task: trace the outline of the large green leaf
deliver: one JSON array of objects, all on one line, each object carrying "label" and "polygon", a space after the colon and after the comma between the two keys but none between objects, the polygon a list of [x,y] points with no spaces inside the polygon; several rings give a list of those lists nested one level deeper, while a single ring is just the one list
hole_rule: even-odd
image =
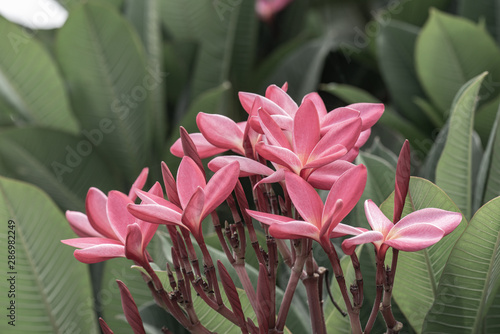
[{"label": "large green leaf", "polygon": [[[161,32],[160,9],[159,0],[138,1],[132,0],[127,0],[125,8],[125,15],[132,24],[141,38],[147,57],[148,67],[153,71],[163,72],[163,48]],[[164,138],[165,126],[165,81],[161,81],[157,89],[151,90],[148,99],[152,109],[154,125],[156,152],[161,152]]]},{"label": "large green leaf", "polygon": [[10,128],[0,132],[0,155],[2,162],[0,166],[0,174],[35,184],[49,194],[52,198],[61,208],[66,209],[84,211],[84,199],[89,188],[93,186],[106,191],[116,188],[116,180],[95,150],[95,146],[85,137],[78,137],[62,132],[37,128]]},{"label": "large green leaf", "polygon": [[[485,319],[489,309],[493,303],[500,284],[500,198],[496,198],[483,206],[472,219],[467,229],[454,248],[443,271],[436,294],[436,299],[426,318],[423,330],[427,333],[484,333]],[[500,323],[498,318],[490,318],[488,326],[499,325]],[[499,305],[497,297],[495,306],[498,310]]]},{"label": "large green leaf", "polygon": [[317,90],[326,57],[333,50],[337,43],[333,36],[333,32],[330,31],[322,37],[309,41],[292,52],[288,55],[268,78],[264,85],[275,84],[281,85],[288,81],[289,86],[288,93],[295,101],[300,102],[303,96],[311,92]]},{"label": "large green leaf", "polygon": [[473,125],[476,102],[481,84],[486,75],[486,72],[468,81],[457,94],[456,98],[453,104],[449,122],[449,129],[446,143],[436,169],[436,184],[444,190],[453,200],[462,211],[468,220],[472,216],[473,182]]},{"label": "large green leaf", "polygon": [[105,153],[105,157],[118,168],[125,173],[130,181],[134,180],[142,168],[148,164],[150,156],[150,148],[152,133],[152,117],[148,97],[152,91],[159,88],[165,74],[154,71],[148,67],[140,41],[132,26],[112,7],[92,2],[88,2],[72,10],[66,23],[60,30],[57,37],[56,50],[60,63],[69,85],[73,108],[84,129],[88,131],[101,128],[106,123],[108,130],[97,150]]},{"label": "large green leaf", "polygon": [[381,11],[381,17],[377,20],[382,24],[387,24],[390,20],[394,19],[420,26],[424,24],[429,15],[429,9],[432,7],[444,10],[450,1],[451,0],[421,0],[417,1],[400,1],[394,2],[390,1],[385,11]]},{"label": "large green leaf", "polygon": [[417,40],[415,54],[417,74],[424,89],[435,105],[444,113],[449,109],[456,93],[467,81],[485,71],[489,71],[491,75],[484,90],[483,98],[492,99],[497,95],[499,90],[496,83],[500,81],[500,51],[492,38],[479,26],[463,18],[452,16],[432,9],[429,19],[423,28]]},{"label": "large green leaf", "polygon": [[417,97],[423,98],[425,95],[418,81],[414,66],[414,49],[419,30],[416,26],[394,20],[382,28],[376,40],[377,44],[378,59],[382,75],[396,107],[400,112],[414,124],[420,128],[425,128],[430,126],[429,121],[422,114],[421,109],[414,103]]},{"label": "large green leaf", "polygon": [[[0,16],[0,48],[2,54],[0,61],[0,104],[9,106],[12,112],[11,117],[18,125],[38,125],[62,130],[73,133],[78,132],[78,125],[74,116],[72,115],[62,79],[52,58],[37,39],[25,29],[23,29]],[[0,111],[1,119],[8,113],[3,107]]]},{"label": "large green leaf", "polygon": [[497,0],[459,0],[458,3],[458,11],[459,15],[470,19],[476,21],[485,20],[489,32],[499,41],[500,39],[500,2]]},{"label": "large green leaf", "polygon": [[[467,223],[464,218],[460,225],[449,235],[433,246],[417,252],[400,252],[398,260],[397,269],[393,291],[393,296],[397,304],[409,323],[418,333],[422,333],[422,327],[426,313],[430,309],[436,295],[437,286],[449,255],[454,245],[466,227]],[[410,181],[409,194],[406,200],[403,216],[418,210],[428,208],[438,208],[450,211],[459,212],[458,208],[444,192],[435,185],[424,179],[412,177]],[[393,194],[380,206],[386,217],[393,217],[394,199]]]},{"label": "large green leaf", "polygon": [[[0,177],[0,217],[3,227],[0,233],[0,241],[3,246],[4,253],[0,260],[4,275],[0,285],[3,292],[0,297],[4,315],[0,327],[1,333],[77,333],[98,333],[87,267],[73,258],[73,249],[63,244],[59,240],[70,238],[74,236],[63,215],[49,197],[37,188],[29,184]],[[11,305],[15,305],[15,311],[5,310]],[[15,319],[4,317],[15,312]],[[8,260],[9,252],[13,256],[15,260]],[[11,326],[7,321],[14,321],[15,327]]]},{"label": "large green leaf", "polygon": [[497,116],[492,130],[486,151],[489,160],[484,160],[481,166],[484,170],[484,174],[479,174],[482,176],[487,176],[478,186],[480,185],[484,188],[484,193],[481,191],[476,195],[479,196],[479,200],[478,204],[490,201],[492,199],[500,195],[500,127],[498,123],[500,122],[500,113],[497,112]]},{"label": "large green leaf", "polygon": [[254,9],[254,0],[243,0],[235,2],[187,0],[173,0],[171,1],[163,1],[163,21],[169,31],[175,38],[196,40],[199,44],[199,51],[192,84],[192,94],[194,98],[207,90],[218,86],[231,78],[233,73],[238,79],[250,70],[253,60],[254,51],[256,43],[257,24]]}]

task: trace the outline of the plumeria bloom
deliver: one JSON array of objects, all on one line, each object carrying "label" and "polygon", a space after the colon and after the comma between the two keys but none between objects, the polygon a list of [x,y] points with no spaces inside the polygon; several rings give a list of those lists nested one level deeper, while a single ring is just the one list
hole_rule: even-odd
[{"label": "plumeria bloom", "polygon": [[273,16],[277,13],[285,8],[292,0],[258,0],[256,3],[256,12],[259,17],[264,21],[270,21]]},{"label": "plumeria bloom", "polygon": [[346,240],[342,243],[342,247],[345,253],[349,255],[353,253],[356,245],[367,243],[372,243],[375,245],[379,258],[384,258],[386,252],[389,247],[403,251],[413,252],[421,250],[434,244],[450,233],[460,224],[463,216],[459,213],[433,208],[428,208],[416,211],[409,214],[394,224],[385,216],[373,201],[367,200],[364,205],[367,219],[373,231],[364,231],[359,229],[356,236]]},{"label": "plumeria bloom", "polygon": [[[202,242],[203,238],[201,226],[201,222],[223,202],[230,195],[234,188],[238,179],[239,173],[239,166],[237,162],[229,164],[214,174],[207,184],[205,178],[198,166],[191,158],[184,156],[178,170],[176,187],[178,199],[178,203],[173,203],[164,199],[163,197],[137,190],[137,193],[142,200],[142,204],[128,204],[128,210],[131,214],[139,219],[144,220],[157,226],[156,224],[176,225],[186,229],[191,232],[198,242]],[[172,188],[172,181],[167,187]]]},{"label": "plumeria bloom", "polygon": [[358,165],[341,175],[332,187],[324,205],[315,189],[307,182],[295,174],[289,172],[285,172],[285,181],[288,193],[296,210],[303,220],[299,220],[287,217],[250,210],[246,210],[253,218],[269,226],[269,233],[274,237],[281,239],[309,238],[321,243],[324,248],[329,249],[329,239],[333,232],[342,235],[352,232],[352,228],[340,223],[356,204],[361,196],[365,187],[367,175],[366,166]]},{"label": "plumeria bloom", "polygon": [[399,250],[412,252],[426,248],[436,243],[452,231],[461,223],[462,214],[434,208],[427,208],[413,212],[401,219],[406,198],[409,190],[410,174],[410,145],[406,139],[401,151],[397,162],[394,198],[394,209],[392,222],[385,216],[373,201],[369,200],[365,201],[365,213],[372,231],[359,228],[355,228],[348,234],[355,234],[355,237],[345,240],[342,245],[344,252],[349,255],[353,253],[356,245],[372,242],[375,245],[378,257],[383,261],[386,252],[389,247]]},{"label": "plumeria bloom", "polygon": [[[79,212],[67,211],[66,216],[72,228],[80,238],[61,240],[65,244],[79,248],[73,253],[76,259],[84,263],[95,263],[118,257],[126,257],[138,262],[148,260],[145,251],[146,247],[157,230],[157,226],[138,220],[127,212],[127,205],[133,202],[136,198],[136,190],[142,189],[146,181],[148,170],[145,168],[133,185],[128,196],[118,191],[111,191],[107,196],[97,188],[89,188],[86,199],[86,214]],[[157,183],[148,192],[157,196],[162,196],[161,184]]]},{"label": "plumeria bloom", "polygon": [[349,162],[354,160],[358,153],[360,148],[366,141],[370,134],[370,129],[381,116],[384,108],[382,104],[357,104],[342,108],[338,108],[328,113],[323,102],[317,93],[308,94],[303,100],[299,107],[286,92],[286,84],[282,89],[272,84],[266,91],[265,97],[250,93],[240,92],[240,101],[245,110],[249,113],[249,125],[258,133],[263,134],[255,145],[255,151],[262,157],[272,162],[275,168],[274,172],[266,166],[255,162],[250,159],[233,156],[216,157],[209,164],[209,168],[215,171],[232,161],[239,161],[241,169],[241,176],[259,174],[267,177],[260,182],[277,182],[284,180],[284,171],[289,170],[299,175],[315,187],[319,189],[329,189],[342,173],[355,166]]}]

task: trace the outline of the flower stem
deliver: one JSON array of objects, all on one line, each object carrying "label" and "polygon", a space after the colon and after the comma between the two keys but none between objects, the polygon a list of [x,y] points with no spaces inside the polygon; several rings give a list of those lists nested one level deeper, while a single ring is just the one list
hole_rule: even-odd
[{"label": "flower stem", "polygon": [[296,246],[297,250],[297,255],[294,263],[291,270],[291,274],[284,294],[282,302],[280,307],[276,324],[276,330],[279,332],[284,330],[285,323],[291,304],[295,290],[302,274],[304,265],[307,258],[306,244],[305,240],[301,239]]},{"label": "flower stem", "polygon": [[330,242],[329,249],[324,249],[332,265],[334,274],[336,278],[343,298],[346,305],[347,312],[349,315],[351,327],[352,334],[361,334],[362,330],[359,315],[359,310],[353,309],[350,298],[348,294],[346,285],[345,280],[338,256],[333,245]]}]

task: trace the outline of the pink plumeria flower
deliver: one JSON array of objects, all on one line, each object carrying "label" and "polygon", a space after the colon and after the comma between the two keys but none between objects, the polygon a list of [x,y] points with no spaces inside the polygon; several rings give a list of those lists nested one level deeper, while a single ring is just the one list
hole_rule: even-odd
[{"label": "pink plumeria flower", "polygon": [[293,0],[258,0],[256,3],[256,12],[260,19],[266,22],[270,21],[277,13],[285,8]]},{"label": "pink plumeria flower", "polygon": [[[95,263],[118,257],[126,257],[137,262],[146,261],[147,257],[145,251],[148,244],[156,231],[157,226],[138,220],[127,212],[127,205],[136,200],[136,190],[143,188],[147,178],[148,170],[144,169],[133,185],[128,196],[118,191],[111,191],[107,196],[97,188],[89,188],[86,199],[86,214],[79,212],[67,211],[66,216],[72,228],[80,238],[61,240],[65,244],[79,248],[73,253],[76,259],[84,263]],[[148,192],[157,196],[162,196],[161,184],[157,183]]]},{"label": "pink plumeria flower", "polygon": [[340,223],[356,204],[363,193],[367,175],[365,166],[359,165],[342,174],[332,187],[324,205],[315,189],[308,183],[297,175],[289,172],[285,172],[285,181],[288,193],[297,211],[304,220],[297,220],[287,217],[250,210],[246,210],[253,218],[269,226],[269,233],[274,237],[281,239],[309,238],[315,240],[328,250],[330,246],[329,238],[334,231],[343,235],[352,232],[350,228]]},{"label": "pink plumeria flower", "polygon": [[364,205],[367,219],[373,231],[366,231],[358,230],[357,236],[345,240],[342,244],[342,248],[347,255],[353,254],[356,245],[367,243],[373,243],[376,248],[378,257],[383,259],[388,248],[392,247],[397,250],[412,252],[421,250],[435,244],[445,236],[452,232],[460,223],[462,219],[462,214],[435,208],[428,208],[416,211],[409,214],[394,224],[385,216],[373,201],[367,200]]},{"label": "pink plumeria flower", "polygon": [[[138,195],[142,199],[142,203],[138,205],[134,204],[128,205],[128,210],[131,214],[139,219],[155,224],[175,225],[190,231],[198,242],[203,242],[203,238],[201,226],[201,222],[223,202],[230,195],[234,188],[238,179],[239,171],[239,166],[237,162],[229,164],[214,174],[207,184],[205,178],[198,166],[191,158],[184,156],[178,170],[176,187],[178,199],[178,203],[173,203],[153,194],[147,193],[137,190]],[[165,187],[172,188],[172,181],[169,181],[170,185]]]}]

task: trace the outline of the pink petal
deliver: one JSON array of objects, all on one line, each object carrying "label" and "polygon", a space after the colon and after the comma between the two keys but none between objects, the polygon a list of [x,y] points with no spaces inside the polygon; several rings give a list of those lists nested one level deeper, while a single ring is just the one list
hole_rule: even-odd
[{"label": "pink petal", "polygon": [[122,308],[124,312],[125,317],[128,323],[131,327],[134,333],[135,334],[146,334],[142,320],[139,311],[135,302],[130,292],[126,286],[122,281],[118,280],[117,281],[120,291]]},{"label": "pink petal", "polygon": [[99,233],[104,236],[113,239],[118,239],[109,222],[106,208],[108,199],[106,195],[97,188],[91,187],[88,192],[86,199],[86,211],[88,219],[93,228]]},{"label": "pink petal", "polygon": [[72,211],[66,211],[66,217],[72,229],[78,236],[83,237],[97,237],[104,238],[104,236],[99,233],[93,228],[88,219],[86,215],[80,212]]},{"label": "pink petal", "polygon": [[289,115],[294,116],[297,111],[298,107],[291,97],[284,91],[276,85],[269,85],[266,91],[265,97],[274,102],[289,114]]},{"label": "pink petal", "polygon": [[289,217],[267,213],[262,212],[258,211],[248,210],[247,208],[246,212],[253,218],[267,225],[279,224],[288,223],[296,220]]},{"label": "pink petal", "polygon": [[[191,133],[189,135],[194,143],[201,159],[204,159],[227,151],[227,149],[217,147],[213,145],[205,139],[201,133]],[[184,151],[183,151],[181,139],[180,138],[171,146],[170,151],[173,155],[182,158],[184,155]]]},{"label": "pink petal", "polygon": [[348,151],[354,146],[360,135],[361,125],[362,123],[360,117],[356,118],[352,118],[342,122],[336,123],[329,127],[328,131],[321,139],[318,143],[314,150],[312,154],[319,155],[321,151],[325,150],[329,145],[341,145],[345,147]]},{"label": "pink petal", "polygon": [[366,200],[364,204],[365,211],[366,217],[370,225],[374,231],[380,231],[385,237],[389,232],[394,226],[390,220],[385,216],[375,203],[371,200]]},{"label": "pink petal", "polygon": [[138,224],[127,225],[127,231],[125,245],[125,254],[127,258],[137,262],[142,263],[145,259],[144,251],[146,245],[143,245],[143,238],[141,230]]},{"label": "pink petal", "polygon": [[245,111],[250,115],[253,115],[254,112],[261,108],[263,108],[267,112],[272,115],[280,115],[289,116],[289,114],[280,107],[274,102],[268,99],[257,94],[244,92],[238,92],[240,102]]},{"label": "pink petal", "polygon": [[109,244],[116,245],[123,245],[122,243],[116,240],[106,238],[90,237],[84,237],[82,238],[75,238],[71,239],[61,240],[61,242],[67,245],[78,248],[85,248],[94,246],[99,245]]},{"label": "pink petal", "polygon": [[353,255],[356,245],[368,243],[374,243],[382,241],[384,237],[382,233],[377,231],[368,231],[360,234],[354,237],[344,240],[342,244],[342,248],[345,254],[349,255]]},{"label": "pink petal", "polygon": [[254,189],[258,187],[261,183],[275,183],[280,182],[285,180],[285,173],[286,169],[282,168],[280,169],[279,169],[275,172],[269,176],[260,180],[260,181],[255,184]]},{"label": "pink petal", "polygon": [[319,230],[322,225],[322,219],[323,204],[320,197],[314,188],[302,178],[293,173],[287,172],[285,175],[286,189],[296,209],[299,213],[303,220],[315,225]]},{"label": "pink petal", "polygon": [[399,250],[411,252],[421,250],[434,244],[441,240],[444,235],[444,231],[435,225],[422,223],[424,224],[416,224],[404,227],[395,231],[391,231],[384,242],[387,245]]},{"label": "pink petal", "polygon": [[144,168],[141,172],[140,174],[132,185],[128,196],[134,202],[137,197],[137,196],[135,192],[135,189],[142,189],[144,186],[146,182],[148,175],[149,168]]},{"label": "pink petal", "polygon": [[163,191],[160,183],[159,182],[155,182],[155,183],[148,191],[149,194],[159,197],[163,198]]},{"label": "pink petal", "polygon": [[177,177],[177,188],[180,201],[183,209],[185,207],[198,187],[204,188],[206,185],[204,174],[201,171],[196,163],[192,159],[188,157],[184,157],[181,162],[178,170]]},{"label": "pink petal", "polygon": [[315,240],[319,242],[319,229],[315,226],[307,222],[301,221],[292,221],[287,223],[281,224],[274,224],[269,227],[269,231],[270,235],[276,238],[281,239],[290,239],[307,238]]},{"label": "pink petal", "polygon": [[120,241],[125,242],[126,235],[127,231],[127,226],[135,222],[135,217],[130,214],[127,209],[127,204],[134,204],[126,195],[120,192],[116,191],[110,191],[108,196],[107,211],[110,223],[115,233],[118,237]]},{"label": "pink petal", "polygon": [[349,108],[343,107],[334,109],[327,114],[321,120],[321,136],[325,135],[330,129],[333,125],[340,123],[350,120],[354,119],[359,118],[360,112],[356,110]]},{"label": "pink petal", "polygon": [[366,130],[370,128],[379,120],[383,113],[385,108],[383,104],[379,103],[357,103],[346,106],[360,112],[360,116],[363,122],[362,131]]},{"label": "pink petal", "polygon": [[286,167],[295,173],[299,174],[302,167],[301,162],[297,156],[291,151],[285,148],[277,146],[267,145],[262,142],[259,142],[256,147],[257,152],[265,159]]},{"label": "pink petal", "polygon": [[360,148],[366,143],[369,138],[371,134],[371,129],[369,129],[361,132],[355,144],[354,143],[354,148]]},{"label": "pink petal", "polygon": [[399,221],[401,217],[409,187],[411,166],[410,161],[410,146],[408,140],[405,140],[399,156],[396,171],[394,206],[394,211],[393,222]]},{"label": "pink petal", "polygon": [[[358,165],[342,174],[332,187],[327,198],[323,212],[323,223],[330,217],[333,217],[333,221],[329,232],[355,207],[362,195],[367,181],[367,168],[363,165]],[[334,210],[335,203],[339,200],[342,200],[343,204],[342,209],[338,211]]]},{"label": "pink petal", "polygon": [[203,218],[202,215],[204,210],[205,202],[205,194],[202,188],[198,187],[188,203],[185,208],[182,217],[182,222],[190,231],[198,242],[200,237],[202,238],[201,233],[201,222]]},{"label": "pink petal", "polygon": [[163,179],[167,196],[168,200],[174,204],[179,207],[181,206],[179,198],[177,192],[177,187],[176,182],[166,163],[162,162],[161,165]]},{"label": "pink petal", "polygon": [[238,162],[235,161],[224,167],[214,174],[208,183],[204,190],[205,196],[205,206],[203,215],[208,215],[217,208],[221,203],[225,201],[228,196],[230,196],[238,180],[240,167]]},{"label": "pink petal", "polygon": [[268,113],[262,110],[261,109],[258,113],[260,125],[268,141],[272,145],[274,145],[289,149],[290,150],[292,149],[289,142],[287,138],[283,132],[280,127]]},{"label": "pink petal", "polygon": [[311,101],[314,105],[319,117],[319,119],[323,119],[327,114],[327,111],[324,103],[322,99],[318,93],[314,92],[310,93],[303,97],[302,104],[307,100]]},{"label": "pink petal", "polygon": [[339,160],[323,166],[316,169],[308,176],[307,181],[315,188],[325,190],[329,190],[337,179],[346,171],[356,166],[351,163],[346,161]]},{"label": "pink petal", "polygon": [[125,257],[125,248],[123,245],[107,244],[103,244],[90,247],[83,249],[78,249],[74,251],[74,255],[77,260],[83,263],[91,264],[100,262],[108,260],[113,258],[120,257]]},{"label": "pink petal", "polygon": [[159,224],[169,224],[178,225],[184,227],[181,222],[182,212],[173,209],[162,205],[154,204],[141,204],[139,205],[133,204],[126,206],[131,215],[139,219],[150,223]]},{"label": "pink petal", "polygon": [[210,143],[219,148],[230,149],[241,154],[245,153],[242,145],[243,143],[243,133],[236,123],[226,116],[215,114],[208,114],[200,112],[197,116],[196,120],[198,127],[203,135]]},{"label": "pink petal", "polygon": [[369,231],[363,228],[355,227],[348,225],[340,223],[331,231],[330,238],[334,238],[341,237],[347,235],[358,235],[364,232]]},{"label": "pink petal", "polygon": [[320,128],[319,117],[314,105],[310,100],[306,100],[297,111],[293,124],[294,125],[293,132],[293,143],[294,151],[302,162],[305,164],[316,145],[320,139]]},{"label": "pink petal", "polygon": [[238,161],[240,168],[239,177],[245,177],[251,175],[270,175],[274,173],[272,169],[259,162],[245,157],[237,156],[221,156],[215,158],[211,160],[208,164],[209,169],[215,172],[219,170],[223,167],[233,162]]},{"label": "pink petal", "polygon": [[314,151],[309,157],[306,163],[303,167],[304,169],[309,168],[318,168],[329,164],[343,157],[347,153],[347,149],[341,145],[331,145],[322,151],[317,156]]},{"label": "pink petal", "polygon": [[392,229],[387,237],[394,235],[399,234],[399,230],[406,228],[413,225],[424,224],[430,224],[440,228],[444,233],[446,235],[452,232],[460,223],[462,219],[462,214],[435,208],[428,208],[416,211],[409,214],[400,220]]},{"label": "pink petal", "polygon": [[143,191],[138,190],[137,193],[143,204],[157,204],[165,207],[171,210],[180,214],[182,214],[182,209],[179,208],[179,207],[172,203],[166,200],[162,197],[157,196],[150,193],[147,193]]}]

